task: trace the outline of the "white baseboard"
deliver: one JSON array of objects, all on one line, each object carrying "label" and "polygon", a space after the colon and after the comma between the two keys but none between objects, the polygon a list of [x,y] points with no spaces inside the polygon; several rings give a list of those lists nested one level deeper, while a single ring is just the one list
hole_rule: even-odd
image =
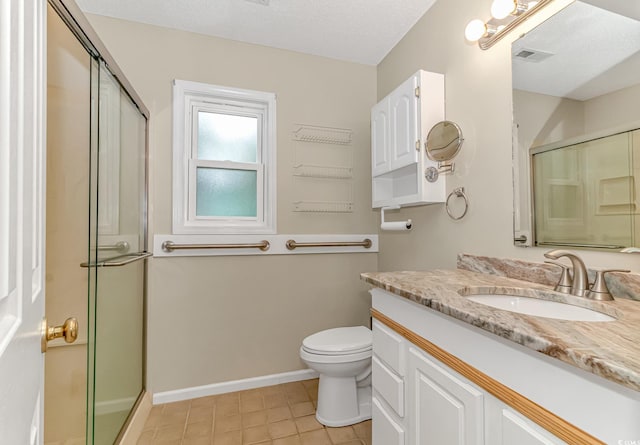
[{"label": "white baseboard", "polygon": [[161,404],[220,394],[231,392],[251,389],[285,383],[317,378],[319,374],[315,371],[310,369],[302,370],[237,380],[181,389],[155,393],[153,395],[153,405]]}]

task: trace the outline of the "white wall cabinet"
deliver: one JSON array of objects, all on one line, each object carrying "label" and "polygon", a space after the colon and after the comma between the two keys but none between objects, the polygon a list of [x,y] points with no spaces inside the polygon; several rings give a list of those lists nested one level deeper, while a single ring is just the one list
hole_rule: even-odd
[{"label": "white wall cabinet", "polygon": [[424,168],[437,165],[426,157],[424,146],[424,142],[431,127],[444,119],[444,78],[442,74],[419,71],[407,80],[372,108],[371,117],[372,168],[373,188],[373,207],[404,205],[405,206],[444,202],[445,196],[444,175],[434,183],[429,183],[424,177]]}]

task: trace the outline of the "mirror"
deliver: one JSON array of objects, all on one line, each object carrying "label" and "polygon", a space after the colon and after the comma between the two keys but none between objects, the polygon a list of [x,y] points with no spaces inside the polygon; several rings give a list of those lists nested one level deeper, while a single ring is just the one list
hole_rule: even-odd
[{"label": "mirror", "polygon": [[430,160],[442,163],[452,160],[458,153],[461,147],[463,140],[461,128],[456,123],[449,121],[443,121],[434,125],[427,135],[427,139],[425,145],[427,155]]},{"label": "mirror", "polygon": [[616,250],[640,244],[640,130],[640,47],[640,8],[637,3],[624,0],[582,0],[574,2],[517,40],[512,43],[514,179],[514,244],[520,246],[564,246]]},{"label": "mirror", "polygon": [[424,145],[427,156],[430,160],[437,162],[438,168],[431,166],[425,169],[424,176],[428,182],[436,182],[440,173],[454,173],[455,165],[452,161],[458,153],[464,141],[460,127],[456,123],[449,121],[442,121],[434,125],[429,132]]}]

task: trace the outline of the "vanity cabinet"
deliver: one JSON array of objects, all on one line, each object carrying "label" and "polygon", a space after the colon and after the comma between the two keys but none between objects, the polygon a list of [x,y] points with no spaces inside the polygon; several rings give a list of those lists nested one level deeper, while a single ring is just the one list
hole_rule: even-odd
[{"label": "vanity cabinet", "polygon": [[482,392],[392,330],[375,319],[373,325],[373,353],[372,364],[373,408],[373,445],[402,444],[441,444],[480,445],[484,443],[483,407],[484,397]]},{"label": "vanity cabinet", "polygon": [[638,430],[637,419],[632,419],[637,396],[610,386],[594,384],[581,370],[568,371],[563,363],[559,365],[493,339],[490,334],[380,289],[373,289],[373,362],[372,367],[373,401],[373,444],[438,445],[556,445],[570,443],[613,443],[626,437],[634,437]]},{"label": "vanity cabinet", "polygon": [[373,194],[373,207],[426,204],[445,201],[444,177],[433,183],[426,182],[423,172],[426,167],[437,165],[426,157],[424,146],[425,139],[432,126],[444,119],[444,78],[442,74],[418,71],[372,108],[371,115],[371,135]]},{"label": "vanity cabinet", "polygon": [[373,323],[374,351],[372,362],[373,388],[373,445],[421,445],[425,444],[476,445],[558,445],[564,442],[483,390],[412,343],[406,340],[375,319]]}]

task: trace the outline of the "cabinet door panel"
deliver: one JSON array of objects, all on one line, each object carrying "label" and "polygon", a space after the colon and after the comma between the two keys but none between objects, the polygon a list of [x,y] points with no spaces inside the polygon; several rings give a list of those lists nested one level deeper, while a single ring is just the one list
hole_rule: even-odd
[{"label": "cabinet door panel", "polygon": [[371,135],[372,157],[372,175],[374,176],[385,173],[390,169],[388,156],[389,142],[389,100],[385,99],[373,107],[371,113]]},{"label": "cabinet door panel", "polygon": [[406,81],[389,96],[390,140],[390,169],[394,170],[417,162],[419,153],[416,149],[416,143],[419,139],[418,116],[418,99],[415,94],[415,90],[418,85],[418,76],[414,76]]},{"label": "cabinet door panel", "polygon": [[410,424],[410,443],[418,445],[479,445],[484,443],[484,414],[483,393],[461,379],[450,370],[415,348],[410,348],[409,357],[409,384],[408,390],[410,405],[407,410],[412,410],[415,415]]},{"label": "cabinet door panel", "polygon": [[404,445],[405,441],[405,432],[401,424],[395,421],[391,415],[386,410],[381,401],[374,396],[372,399],[372,440],[373,445]]},{"label": "cabinet door panel", "polygon": [[508,409],[502,409],[502,436],[500,444],[505,445],[515,444],[522,445],[558,445],[566,443],[553,435],[539,426],[529,421],[522,418]]}]

